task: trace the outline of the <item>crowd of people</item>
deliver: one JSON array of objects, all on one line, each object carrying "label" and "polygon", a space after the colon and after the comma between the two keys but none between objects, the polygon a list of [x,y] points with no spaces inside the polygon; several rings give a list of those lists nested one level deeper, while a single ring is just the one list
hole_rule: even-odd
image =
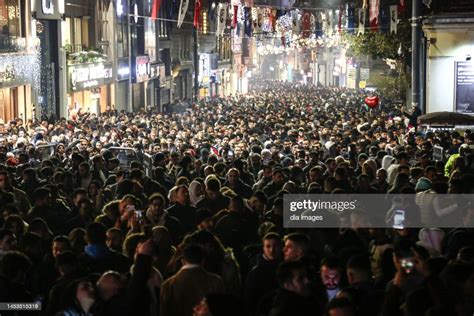
[{"label": "crowd of people", "polygon": [[[474,191],[474,134],[469,131],[430,131],[417,125],[417,110],[409,110],[385,100],[374,110],[364,104],[365,92],[339,88],[303,86],[274,81],[255,83],[250,94],[202,101],[178,111],[132,113],[108,111],[99,115],[79,112],[69,119],[39,122],[17,119],[0,125],[0,302],[35,302],[41,304],[41,311],[9,311],[15,315],[157,315],[165,316],[282,315],[374,316],[379,315],[472,315],[474,292],[474,204],[434,200],[435,193],[469,194]],[[317,229],[290,229],[283,226],[284,195],[298,193],[323,194],[349,193],[372,194],[416,194],[419,204],[410,208],[411,216],[420,218],[425,228],[360,227]],[[124,166],[114,147],[133,148],[137,159]],[[432,154],[435,146],[442,147],[445,154],[435,161]],[[442,222],[456,218],[456,227],[440,229]],[[52,145],[54,150],[45,154],[44,149]],[[144,156],[151,157],[151,164],[145,163]],[[444,206],[427,207],[433,203]]]}]

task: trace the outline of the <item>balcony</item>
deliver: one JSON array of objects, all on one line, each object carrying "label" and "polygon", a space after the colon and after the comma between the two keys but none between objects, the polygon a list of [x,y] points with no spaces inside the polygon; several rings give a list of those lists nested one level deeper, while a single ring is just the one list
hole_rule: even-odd
[{"label": "balcony", "polygon": [[67,64],[70,65],[90,63],[95,63],[106,62],[108,59],[107,55],[104,54],[97,49],[91,48],[87,48],[82,45],[78,44],[73,45],[69,44],[64,47],[67,54]]},{"label": "balcony", "polygon": [[5,53],[14,53],[23,52],[27,50],[26,38],[21,37],[1,36],[0,37],[0,54]]}]

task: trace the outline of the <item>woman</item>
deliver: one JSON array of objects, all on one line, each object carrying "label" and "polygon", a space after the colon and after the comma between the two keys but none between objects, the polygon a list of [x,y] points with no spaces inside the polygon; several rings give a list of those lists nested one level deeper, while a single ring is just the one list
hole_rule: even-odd
[{"label": "woman", "polygon": [[62,311],[57,314],[57,316],[90,316],[94,315],[93,311],[94,305],[96,301],[96,295],[95,290],[92,284],[89,280],[85,279],[80,279],[72,282],[69,285],[66,289],[62,297]]},{"label": "woman", "polygon": [[203,185],[199,182],[195,180],[190,183],[189,188],[190,201],[192,206],[195,206],[198,201],[202,198],[204,197],[204,190]]}]

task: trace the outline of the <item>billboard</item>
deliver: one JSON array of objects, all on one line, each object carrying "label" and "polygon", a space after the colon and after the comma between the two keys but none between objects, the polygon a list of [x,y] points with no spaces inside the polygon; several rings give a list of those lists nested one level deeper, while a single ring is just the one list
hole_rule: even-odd
[{"label": "billboard", "polygon": [[474,114],[474,62],[469,60],[465,61],[459,61],[455,62],[455,100],[454,102],[455,106],[454,111],[459,113],[470,114]]}]

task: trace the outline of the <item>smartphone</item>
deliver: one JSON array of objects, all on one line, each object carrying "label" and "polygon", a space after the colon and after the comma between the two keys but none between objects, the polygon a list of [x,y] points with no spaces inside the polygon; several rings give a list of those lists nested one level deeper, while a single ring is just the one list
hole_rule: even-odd
[{"label": "smartphone", "polygon": [[413,258],[409,257],[410,258],[405,258],[401,259],[401,266],[407,274],[413,272],[414,268]]},{"label": "smartphone", "polygon": [[396,229],[404,229],[405,213],[405,211],[403,210],[396,210],[394,216],[394,221],[393,228]]},{"label": "smartphone", "polygon": [[141,221],[143,218],[143,211],[139,210],[135,210],[135,215],[137,219],[137,220]]}]

